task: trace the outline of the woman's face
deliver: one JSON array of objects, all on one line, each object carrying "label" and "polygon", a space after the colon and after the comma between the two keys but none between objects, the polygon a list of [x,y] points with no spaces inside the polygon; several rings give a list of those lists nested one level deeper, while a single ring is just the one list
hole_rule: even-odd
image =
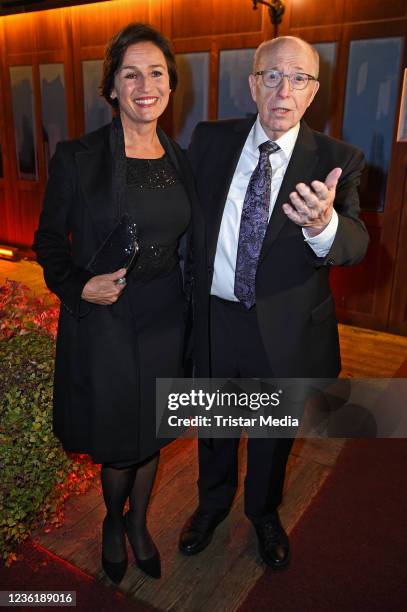
[{"label": "woman's face", "polygon": [[114,80],[114,87],[111,94],[111,98],[117,98],[122,118],[137,124],[155,122],[164,111],[168,104],[170,91],[168,69],[164,54],[157,46],[150,42],[141,42],[129,46],[124,53],[122,64],[117,71]]}]

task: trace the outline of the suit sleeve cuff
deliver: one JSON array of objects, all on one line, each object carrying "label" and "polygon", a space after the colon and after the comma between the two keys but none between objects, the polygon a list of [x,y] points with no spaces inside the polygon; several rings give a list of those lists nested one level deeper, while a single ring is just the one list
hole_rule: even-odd
[{"label": "suit sleeve cuff", "polygon": [[302,232],[306,243],[311,247],[317,257],[325,257],[331,248],[337,231],[339,219],[338,220],[338,215],[335,210],[334,210],[330,221],[326,228],[318,235],[312,237],[308,235],[306,228],[302,228]]}]

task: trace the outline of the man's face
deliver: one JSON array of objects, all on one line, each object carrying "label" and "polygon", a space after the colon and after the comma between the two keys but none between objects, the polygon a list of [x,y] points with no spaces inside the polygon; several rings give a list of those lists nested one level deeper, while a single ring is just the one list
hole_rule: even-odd
[{"label": "man's face", "polygon": [[[262,77],[250,74],[249,79],[251,94],[257,106],[261,124],[263,128],[271,140],[276,140],[291,128],[298,123],[311,103],[319,87],[319,83],[315,81],[309,81],[305,89],[301,90],[293,89],[287,78],[283,78],[281,82],[277,87],[269,88],[264,85]],[[316,65],[312,51],[306,46],[296,41],[284,41],[271,47],[266,46],[259,56],[256,71],[276,69],[286,74],[302,72],[316,77]]]}]

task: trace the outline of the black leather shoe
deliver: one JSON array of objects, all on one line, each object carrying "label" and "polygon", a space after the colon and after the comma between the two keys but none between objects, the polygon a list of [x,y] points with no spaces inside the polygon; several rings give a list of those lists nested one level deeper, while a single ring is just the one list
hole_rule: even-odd
[{"label": "black leather shoe", "polygon": [[197,509],[193,515],[186,522],[181,532],[179,542],[179,550],[186,555],[193,555],[198,553],[205,549],[211,541],[214,531],[219,524],[225,519],[230,510],[215,514],[208,514]]},{"label": "black leather shoe", "polygon": [[132,542],[131,537],[130,531],[128,525],[128,513],[126,513],[124,517],[124,522],[126,534],[131,546],[137,566],[146,574],[151,577],[157,579],[161,578],[161,563],[160,556],[159,552],[154,543],[155,553],[150,557],[145,559],[141,559],[137,556],[135,548]]},{"label": "black leather shoe", "polygon": [[266,522],[262,524],[255,524],[254,526],[257,534],[259,546],[259,552],[264,562],[269,566],[275,570],[284,568],[288,565],[290,558],[289,539],[280,521],[277,511],[275,515]]},{"label": "black leather shoe", "polygon": [[128,564],[128,560],[127,553],[123,531],[123,542],[124,556],[123,560],[117,562],[109,561],[105,556],[103,543],[105,539],[105,520],[103,521],[102,538],[102,566],[104,571],[111,581],[118,585],[121,582],[126,572]]},{"label": "black leather shoe", "polygon": [[146,559],[140,559],[135,556],[136,563],[140,570],[141,570],[147,575],[153,578],[157,579],[161,579],[161,562],[159,553],[156,548],[154,555]]}]

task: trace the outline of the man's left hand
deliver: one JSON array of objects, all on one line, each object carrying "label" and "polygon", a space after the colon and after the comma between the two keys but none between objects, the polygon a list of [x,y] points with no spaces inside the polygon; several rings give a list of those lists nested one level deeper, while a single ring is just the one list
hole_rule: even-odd
[{"label": "man's left hand", "polygon": [[296,186],[296,191],[290,193],[291,204],[287,203],[282,204],[283,210],[290,220],[307,230],[307,234],[311,237],[319,234],[326,228],[330,221],[332,216],[337,183],[342,172],[342,168],[336,167],[327,176],[324,182],[314,180],[309,187],[304,183],[298,183]]}]

